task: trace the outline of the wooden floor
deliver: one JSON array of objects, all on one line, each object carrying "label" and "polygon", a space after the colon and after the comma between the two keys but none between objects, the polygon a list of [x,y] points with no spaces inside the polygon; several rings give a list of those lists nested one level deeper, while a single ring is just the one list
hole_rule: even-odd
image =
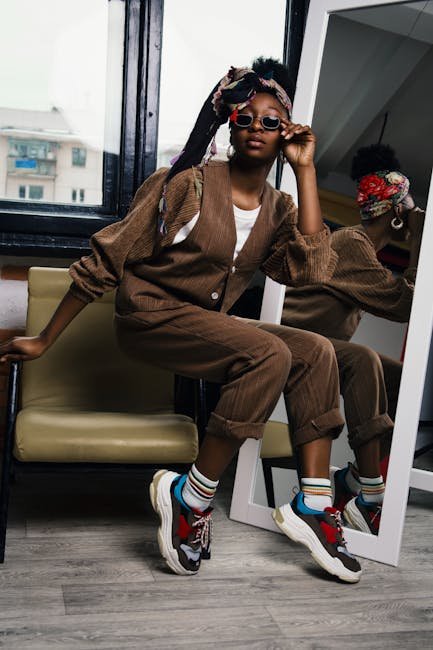
[{"label": "wooden floor", "polygon": [[213,559],[203,563],[199,576],[180,577],[169,574],[159,556],[155,536],[157,521],[146,494],[149,477],[126,474],[22,475],[13,488],[6,561],[0,568],[0,648],[19,650],[90,650],[164,648],[284,649],[387,648],[418,649],[432,647],[433,634],[433,494],[412,490],[400,566],[395,568],[363,560],[364,575],[359,585],[347,585],[336,582],[315,566],[308,553],[277,534],[230,521],[227,516],[232,480],[232,471],[224,482],[216,502]]}]

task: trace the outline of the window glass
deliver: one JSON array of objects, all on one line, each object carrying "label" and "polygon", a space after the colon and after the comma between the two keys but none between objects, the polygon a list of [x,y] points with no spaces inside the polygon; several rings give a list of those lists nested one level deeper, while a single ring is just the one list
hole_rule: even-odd
[{"label": "window glass", "polygon": [[74,148],[76,147],[72,148],[72,164],[73,166],[77,166],[84,167],[86,164],[86,149],[82,148]]},{"label": "window glass", "polygon": [[[103,193],[103,153],[119,154],[122,98],[124,12],[125,3],[120,0],[15,0],[0,3],[0,199],[42,200],[55,203],[70,203],[73,188],[82,187],[82,202],[88,205],[101,205]],[[21,189],[26,186],[31,188],[27,193]]]},{"label": "window glass", "polygon": [[[265,3],[254,0],[221,0],[217,3],[204,2],[200,0],[164,0],[164,12],[158,150],[158,166],[168,166],[170,159],[181,151],[193,126],[200,109],[211,90],[232,66],[238,67],[250,65],[257,56],[272,57],[281,60],[283,55],[286,0],[275,0]],[[224,125],[218,130],[217,137],[218,157],[225,158],[229,140],[228,126]]]},{"label": "window glass", "polygon": [[29,188],[29,199],[34,200],[39,200],[43,199],[43,190],[44,190],[43,186],[37,185],[30,185]]}]

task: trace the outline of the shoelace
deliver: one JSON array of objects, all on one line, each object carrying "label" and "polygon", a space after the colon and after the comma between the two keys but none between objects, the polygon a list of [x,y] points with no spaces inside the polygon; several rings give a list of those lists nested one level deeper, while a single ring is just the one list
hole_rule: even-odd
[{"label": "shoelace", "polygon": [[373,524],[378,517],[380,517],[381,513],[382,506],[378,505],[375,513],[371,519],[370,522],[373,526]]},{"label": "shoelace", "polygon": [[327,509],[328,514],[332,517],[335,522],[336,527],[341,540],[341,544],[346,547],[346,542],[344,537],[343,528],[343,524],[341,514],[337,509],[333,511],[329,509]]},{"label": "shoelace", "polygon": [[194,544],[200,542],[201,547],[207,549],[211,543],[213,528],[213,524],[212,520],[211,513],[208,513],[199,518],[192,523],[192,527],[196,529],[196,535],[193,541]]}]

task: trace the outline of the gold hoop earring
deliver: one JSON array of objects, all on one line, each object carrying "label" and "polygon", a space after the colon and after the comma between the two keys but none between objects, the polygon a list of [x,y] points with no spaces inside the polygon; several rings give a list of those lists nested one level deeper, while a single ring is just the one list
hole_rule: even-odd
[{"label": "gold hoop earring", "polygon": [[230,160],[231,160],[235,154],[235,150],[232,144],[230,143],[227,148],[226,155],[229,161]]},{"label": "gold hoop earring", "polygon": [[392,220],[391,222],[391,226],[393,230],[398,231],[402,229],[404,225],[404,223],[403,219],[399,216],[395,216]]}]

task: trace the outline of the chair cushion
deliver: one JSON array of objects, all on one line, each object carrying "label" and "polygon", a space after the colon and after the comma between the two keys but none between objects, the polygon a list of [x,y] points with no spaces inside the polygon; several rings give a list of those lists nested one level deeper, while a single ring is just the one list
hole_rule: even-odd
[{"label": "chair cushion", "polygon": [[31,462],[89,462],[112,463],[189,463],[194,461],[198,452],[198,439],[196,427],[193,421],[186,416],[172,413],[149,415],[126,413],[74,410],[66,408],[36,408],[28,407],[19,412],[17,419],[14,454],[17,460]]},{"label": "chair cushion", "polygon": [[275,421],[268,421],[265,427],[260,456],[262,458],[293,457],[293,451],[290,439],[288,424]]}]

